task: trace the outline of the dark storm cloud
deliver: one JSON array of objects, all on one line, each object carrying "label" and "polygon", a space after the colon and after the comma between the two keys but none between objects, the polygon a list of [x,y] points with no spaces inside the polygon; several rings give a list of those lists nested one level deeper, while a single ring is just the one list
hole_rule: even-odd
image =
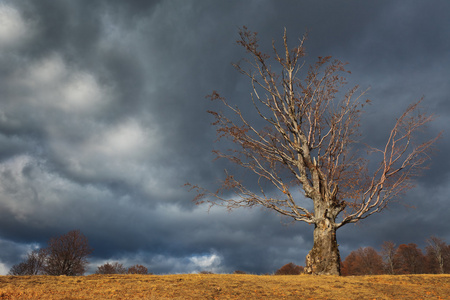
[{"label": "dark storm cloud", "polygon": [[[293,224],[271,212],[258,209],[227,212],[217,207],[207,213],[207,207],[192,205],[193,195],[182,186],[187,181],[214,189],[225,168],[234,169],[225,161],[213,161],[215,133],[206,110],[219,108],[204,98],[215,89],[250,114],[250,84],[230,65],[245,56],[245,52],[235,45],[239,27],[245,25],[260,34],[261,46],[270,50],[272,38],[279,43],[283,28],[287,28],[291,45],[308,29],[307,60],[312,62],[318,56],[331,55],[348,63],[350,85],[359,84],[373,102],[363,117],[364,142],[377,144],[382,142],[395,119],[409,103],[426,95],[425,109],[439,116],[429,129],[432,135],[448,127],[450,108],[448,97],[450,90],[449,19],[446,13],[450,8],[447,1],[244,1],[0,1],[0,257],[0,270],[3,274],[30,249],[72,229],[80,229],[89,239],[95,250],[90,271],[94,272],[97,264],[115,260],[126,264],[146,264],[153,273],[192,272],[206,269],[216,272],[231,272],[237,269],[258,273],[270,272],[291,261],[301,265],[312,244],[312,228],[304,224]],[[365,220],[361,225],[344,227],[338,235],[343,257],[360,246],[378,246],[386,239],[399,243],[422,242],[433,233],[450,241],[444,221],[447,217],[449,164],[444,155],[450,150],[448,140],[445,136],[438,145],[438,152],[416,189],[404,197],[417,208],[407,210],[397,204],[382,214]]]}]

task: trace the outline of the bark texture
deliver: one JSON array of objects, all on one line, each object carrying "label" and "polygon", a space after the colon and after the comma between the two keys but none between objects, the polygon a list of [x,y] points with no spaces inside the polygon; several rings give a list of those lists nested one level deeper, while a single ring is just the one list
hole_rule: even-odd
[{"label": "bark texture", "polygon": [[306,257],[306,262],[305,273],[307,274],[322,275],[340,275],[340,255],[336,235],[336,230],[333,224],[327,219],[323,219],[322,221],[315,225],[314,234],[314,244],[312,249]]}]

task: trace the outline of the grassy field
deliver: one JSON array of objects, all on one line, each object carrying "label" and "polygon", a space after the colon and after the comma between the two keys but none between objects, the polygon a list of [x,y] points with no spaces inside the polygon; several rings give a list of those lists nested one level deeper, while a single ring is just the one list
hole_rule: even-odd
[{"label": "grassy field", "polygon": [[269,276],[247,275],[210,275],[191,274],[187,275],[94,275],[75,277],[57,276],[0,276],[0,299],[63,299],[67,300],[84,299],[212,299],[450,299],[450,275],[416,275],[394,276],[356,276],[346,277],[324,276]]}]

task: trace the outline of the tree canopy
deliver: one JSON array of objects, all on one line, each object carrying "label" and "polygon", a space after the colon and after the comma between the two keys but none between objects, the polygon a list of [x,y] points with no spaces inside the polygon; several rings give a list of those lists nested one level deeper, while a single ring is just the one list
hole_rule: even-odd
[{"label": "tree canopy", "polygon": [[272,41],[272,53],[264,53],[260,48],[257,34],[244,27],[240,32],[240,39],[236,42],[245,49],[249,57],[234,65],[239,72],[250,79],[252,92],[249,98],[259,119],[257,122],[246,113],[215,91],[208,97],[212,100],[219,101],[226,110],[211,111],[219,139],[228,139],[236,146],[226,151],[214,150],[217,155],[253,172],[257,177],[258,188],[227,172],[220,188],[215,193],[193,185],[198,192],[197,203],[209,202],[214,205],[222,205],[230,209],[259,205],[296,220],[315,225],[313,250],[307,255],[306,272],[314,274],[339,274],[340,259],[336,237],[336,230],[346,224],[357,222],[386,208],[392,200],[413,187],[413,180],[426,165],[433,145],[438,137],[420,139],[417,133],[434,118],[420,111],[421,100],[408,106],[396,121],[394,126],[387,136],[385,145],[379,148],[367,146],[366,151],[374,155],[369,157],[362,150],[365,145],[361,143],[359,130],[364,106],[371,101],[364,98],[357,85],[342,93],[342,89],[346,84],[346,64],[329,56],[319,58],[315,64],[305,68],[305,37],[293,48],[289,48],[286,30],[283,36],[283,46],[280,52]]}]

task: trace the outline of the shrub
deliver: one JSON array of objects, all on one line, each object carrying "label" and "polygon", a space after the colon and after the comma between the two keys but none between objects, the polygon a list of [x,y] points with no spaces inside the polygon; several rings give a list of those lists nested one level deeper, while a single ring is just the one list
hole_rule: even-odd
[{"label": "shrub", "polygon": [[107,263],[103,265],[100,266],[99,265],[95,274],[125,274],[127,273],[127,269],[123,266],[123,264],[116,262],[112,263]]},{"label": "shrub", "polygon": [[304,268],[301,266],[295,265],[295,264],[291,262],[283,266],[275,272],[275,275],[298,275],[302,273]]},{"label": "shrub", "polygon": [[130,274],[144,274],[142,275],[148,274],[148,270],[145,266],[136,264],[138,265],[136,265],[129,267],[127,273]]}]

